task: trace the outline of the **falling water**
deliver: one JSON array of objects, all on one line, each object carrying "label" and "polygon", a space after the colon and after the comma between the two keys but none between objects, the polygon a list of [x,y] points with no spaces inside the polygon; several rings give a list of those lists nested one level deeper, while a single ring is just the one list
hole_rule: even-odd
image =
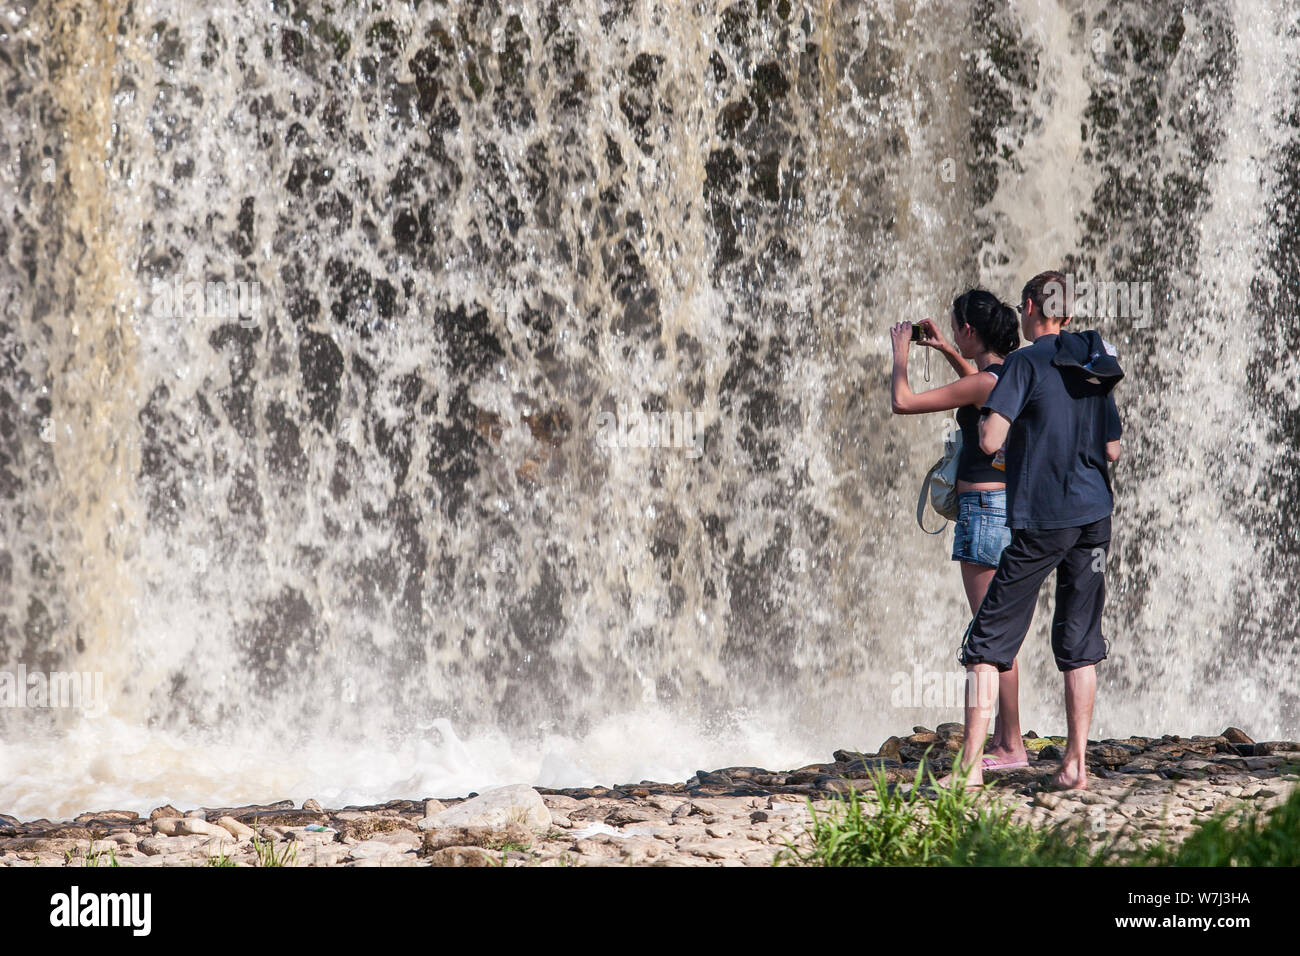
[{"label": "falling water", "polygon": [[[103,709],[0,707],[0,810],[22,816],[288,798],[343,802],[460,793],[514,780],[554,786],[684,778],[700,766],[796,766],[959,714],[947,701],[899,700],[900,675],[951,673],[967,613],[947,534],[927,539],[912,522],[915,487],[941,447],[943,416],[893,419],[887,398],[889,323],[944,312],[954,293],[977,282],[1010,299],[1041,268],[1152,286],[1151,314],[1096,320],[1127,364],[1107,629],[1094,736],[1214,732],[1233,722],[1262,738],[1300,735],[1295,686],[1299,362],[1300,14],[1285,3],[917,3],[414,0],[386,3],[5,0],[0,34],[0,669],[102,673]],[[1041,733],[1064,731],[1045,594],[1022,658],[1023,718]]]}]

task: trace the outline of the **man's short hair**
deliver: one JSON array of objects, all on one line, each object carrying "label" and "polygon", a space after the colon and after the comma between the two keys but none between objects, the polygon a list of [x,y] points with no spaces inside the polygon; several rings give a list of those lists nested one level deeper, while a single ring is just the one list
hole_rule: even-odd
[{"label": "man's short hair", "polygon": [[1032,301],[1036,309],[1042,316],[1063,321],[1070,318],[1070,303],[1067,294],[1067,279],[1061,272],[1050,270],[1036,275],[1025,284],[1021,296],[1021,306],[1027,300]]}]

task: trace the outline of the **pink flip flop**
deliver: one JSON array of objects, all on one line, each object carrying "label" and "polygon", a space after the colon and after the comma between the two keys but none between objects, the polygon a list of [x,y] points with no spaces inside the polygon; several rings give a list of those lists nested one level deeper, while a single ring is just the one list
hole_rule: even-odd
[{"label": "pink flip flop", "polygon": [[995,757],[984,757],[982,760],[982,766],[984,770],[1003,770],[1019,768],[1027,768],[1029,765],[1027,760],[1004,762],[1006,763],[998,763]]}]

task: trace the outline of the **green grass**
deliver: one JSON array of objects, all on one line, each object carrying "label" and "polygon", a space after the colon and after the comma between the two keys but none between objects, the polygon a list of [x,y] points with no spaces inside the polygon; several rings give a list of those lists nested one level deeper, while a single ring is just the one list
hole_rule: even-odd
[{"label": "green grass", "polygon": [[1300,788],[1293,790],[1287,800],[1267,816],[1246,807],[1218,814],[1199,824],[1193,833],[1175,847],[1162,842],[1142,853],[1135,861],[1137,865],[1192,867],[1265,866],[1300,867]]},{"label": "green grass", "polygon": [[1190,836],[1176,844],[1163,831],[1153,846],[1144,848],[1132,840],[1137,831],[1126,830],[1094,836],[1081,821],[1068,821],[1044,828],[1011,821],[1012,809],[991,803],[983,791],[966,791],[956,777],[954,789],[933,787],[934,777],[923,762],[917,773],[917,785],[908,789],[888,784],[884,774],[875,775],[867,792],[851,790],[842,801],[819,813],[808,800],[811,819],[805,830],[806,846],[788,842],[775,861],[778,865],[841,866],[1300,866],[1300,788],[1294,789],[1287,801],[1269,816],[1247,808],[1221,813],[1200,822]]},{"label": "green grass", "polygon": [[[83,867],[96,867],[103,866],[121,868],[115,854],[116,845],[112,843],[107,851],[101,850],[95,850],[93,840],[84,859]],[[69,851],[64,853],[65,865],[70,865],[75,858],[74,854]]]},{"label": "green grass", "polygon": [[923,763],[917,774],[917,785],[908,789],[888,783],[884,774],[874,775],[867,795],[851,790],[842,801],[819,813],[808,801],[812,818],[806,830],[812,847],[803,850],[789,841],[777,857],[777,864],[824,866],[968,866],[1045,864],[1060,865],[1087,865],[1095,851],[1077,834],[1060,831],[1045,831],[1010,822],[1011,809],[990,805],[980,792],[966,790],[960,774],[955,774],[955,788],[937,788],[929,768]]},{"label": "green grass", "polygon": [[296,845],[287,842],[278,854],[273,841],[259,839],[255,832],[252,838],[253,846],[257,856],[257,867],[291,867],[296,865],[297,851]]}]

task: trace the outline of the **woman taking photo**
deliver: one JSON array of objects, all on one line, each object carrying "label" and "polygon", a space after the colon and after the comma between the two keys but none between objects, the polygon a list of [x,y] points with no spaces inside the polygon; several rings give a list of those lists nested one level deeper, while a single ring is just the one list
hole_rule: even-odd
[{"label": "woman taking photo", "polygon": [[[981,452],[979,437],[979,412],[996,384],[1004,358],[1020,344],[1017,312],[988,291],[973,288],[955,298],[950,319],[954,345],[949,343],[932,320],[926,318],[919,323],[924,335],[917,343],[940,351],[960,377],[955,382],[916,394],[908,384],[908,359],[913,333],[912,322],[900,322],[891,329],[893,356],[891,403],[894,414],[915,414],[956,410],[956,421],[963,434],[957,474],[958,509],[952,559],[959,562],[963,583],[972,615],[977,612],[997,567],[1003,548],[1010,543],[1010,531],[1006,526],[1005,473],[994,465],[994,457]],[[984,758],[984,769],[1004,769],[1027,766],[1027,757],[1020,734],[1018,710],[1018,666],[1014,666],[999,677],[997,726]]]}]

